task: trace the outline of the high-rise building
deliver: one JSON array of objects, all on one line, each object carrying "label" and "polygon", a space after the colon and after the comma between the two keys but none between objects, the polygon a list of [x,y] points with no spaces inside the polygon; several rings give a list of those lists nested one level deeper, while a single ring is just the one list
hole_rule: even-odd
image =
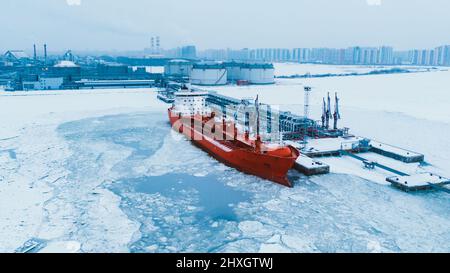
[{"label": "high-rise building", "polygon": [[192,45],[188,45],[190,46],[185,46],[181,48],[181,56],[182,58],[191,59],[195,59],[197,58],[197,54],[196,47]]},{"label": "high-rise building", "polygon": [[235,50],[231,49],[221,50],[219,49],[202,51],[199,55],[201,58],[215,60],[230,60],[253,61],[280,62],[314,63],[335,64],[360,65],[386,65],[403,64],[426,65],[450,65],[450,45],[446,45],[431,49],[416,49],[408,51],[394,51],[394,48],[389,46],[373,47],[360,47],[358,46],[345,48],[296,48],[292,49],[280,48],[269,48],[247,49]]},{"label": "high-rise building", "polygon": [[387,65],[390,64],[394,64],[394,51],[392,47],[384,46],[382,46],[379,52],[379,61],[378,63]]}]

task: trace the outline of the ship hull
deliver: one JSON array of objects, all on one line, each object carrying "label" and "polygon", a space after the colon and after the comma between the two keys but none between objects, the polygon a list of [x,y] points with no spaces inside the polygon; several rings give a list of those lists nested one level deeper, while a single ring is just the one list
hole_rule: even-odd
[{"label": "ship hull", "polygon": [[[235,149],[228,147],[221,141],[204,135],[193,128],[185,122],[181,126],[175,126],[178,132],[183,134],[189,138],[193,144],[200,148],[219,161],[242,172],[260,177],[288,187],[292,187],[292,183],[287,179],[287,173],[293,166],[298,155],[298,151],[294,148],[290,147],[293,155],[290,157],[282,157],[270,155],[262,153],[258,153],[253,150],[245,149]],[[182,120],[177,116],[173,116],[169,108],[169,114],[170,122],[173,128],[174,128],[175,123]]]}]

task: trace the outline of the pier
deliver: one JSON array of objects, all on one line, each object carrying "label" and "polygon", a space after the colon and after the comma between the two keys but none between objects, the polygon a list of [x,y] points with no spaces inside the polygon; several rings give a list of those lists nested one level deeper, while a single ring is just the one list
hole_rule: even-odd
[{"label": "pier", "polygon": [[430,173],[422,173],[418,174],[404,176],[398,176],[388,177],[386,180],[392,184],[392,185],[405,191],[414,191],[434,189],[446,191],[450,194],[450,190],[442,186],[450,184],[450,179],[437,175]]},{"label": "pier", "polygon": [[294,168],[304,174],[308,176],[317,175],[328,174],[330,171],[330,166],[322,162],[306,156],[304,155],[300,155],[296,161]]},{"label": "pier", "polygon": [[[414,191],[434,189],[450,193],[450,189],[446,187],[450,183],[450,179],[425,171],[421,172],[421,164],[426,159],[423,154],[368,138],[349,134],[349,128],[339,129],[332,129],[311,119],[288,112],[278,112],[279,123],[280,141],[287,145],[291,145],[299,150],[301,154],[294,164],[294,169],[307,176],[328,174],[333,170],[333,164],[343,164],[348,167],[357,168],[356,162],[361,162],[360,169],[356,173],[364,173],[363,177],[370,177],[381,183],[389,182],[395,187],[405,191]],[[229,107],[238,111],[241,105],[252,108],[252,99],[239,99],[219,94],[213,91],[209,91],[206,101],[213,109],[222,110]],[[183,84],[171,82],[167,87],[166,91],[159,92],[158,99],[171,104],[173,95]],[[329,158],[335,158],[343,162],[337,163]],[[230,118],[230,113],[223,113]],[[270,112],[271,107],[267,105]]]},{"label": "pier", "polygon": [[408,163],[420,162],[424,161],[424,155],[411,151],[394,146],[371,140],[370,145],[370,150],[379,154],[399,160]]}]

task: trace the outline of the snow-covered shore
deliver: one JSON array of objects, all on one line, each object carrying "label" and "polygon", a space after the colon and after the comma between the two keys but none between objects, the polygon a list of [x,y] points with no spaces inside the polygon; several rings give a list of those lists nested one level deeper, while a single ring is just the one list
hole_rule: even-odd
[{"label": "snow-covered shore", "polygon": [[[142,111],[161,111],[166,106],[157,102],[154,90],[144,89],[122,90],[28,92],[0,92],[0,252],[11,252],[18,248],[28,240],[34,238],[44,239],[53,242],[44,251],[63,252],[78,251],[128,252],[127,244],[138,227],[125,216],[118,206],[118,197],[99,186],[104,182],[94,176],[88,185],[76,185],[76,181],[69,181],[67,170],[63,165],[71,153],[66,144],[57,134],[56,129],[61,123],[82,118]],[[83,235],[83,232],[96,233],[97,241],[85,241],[91,237]]]}]

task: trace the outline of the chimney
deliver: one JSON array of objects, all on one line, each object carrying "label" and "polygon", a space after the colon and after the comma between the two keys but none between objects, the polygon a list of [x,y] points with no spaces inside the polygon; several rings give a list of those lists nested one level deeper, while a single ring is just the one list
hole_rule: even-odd
[{"label": "chimney", "polygon": [[44,44],[44,59],[46,63],[47,61],[47,44]]},{"label": "chimney", "polygon": [[36,44],[33,45],[34,53],[34,59],[36,62],[37,58],[37,55]]}]

